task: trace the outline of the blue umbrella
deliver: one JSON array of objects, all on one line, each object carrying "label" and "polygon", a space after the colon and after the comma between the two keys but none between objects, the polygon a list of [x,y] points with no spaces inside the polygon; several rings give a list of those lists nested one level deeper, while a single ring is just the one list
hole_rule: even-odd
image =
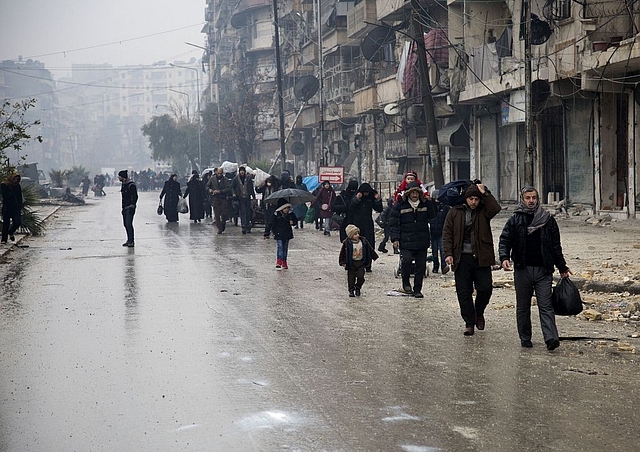
[{"label": "blue umbrella", "polygon": [[311,192],[313,192],[316,188],[320,186],[320,183],[317,175],[310,175],[312,176],[307,176],[303,178],[303,182],[307,187],[307,189]]}]

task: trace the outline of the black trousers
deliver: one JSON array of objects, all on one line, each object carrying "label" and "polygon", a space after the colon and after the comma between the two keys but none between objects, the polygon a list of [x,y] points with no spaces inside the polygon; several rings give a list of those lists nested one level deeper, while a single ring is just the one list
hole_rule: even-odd
[{"label": "black trousers", "polygon": [[410,278],[414,260],[415,262],[415,269],[413,289],[414,292],[422,292],[423,281],[426,269],[427,248],[414,250],[412,249],[405,249],[401,247],[401,271],[403,288],[407,287],[411,287]]},{"label": "black trousers", "polygon": [[353,261],[352,267],[347,270],[348,287],[349,291],[361,288],[365,281],[365,267],[363,261]]},{"label": "black trousers", "polygon": [[127,243],[134,243],[134,235],[133,220],[135,213],[135,208],[128,208],[122,210],[123,222],[127,235]]},{"label": "black trousers", "polygon": [[552,304],[552,274],[546,274],[542,267],[530,267],[528,266],[523,268],[517,267],[514,272],[514,277],[516,296],[516,310],[518,334],[521,340],[531,340],[532,335],[531,316],[531,302],[532,296],[535,292],[538,307],[540,322],[545,342],[554,339],[558,339],[558,333],[555,320],[555,316]]},{"label": "black trousers", "polygon": [[[483,315],[486,307],[489,303],[492,293],[492,278],[490,266],[479,266],[476,258],[470,254],[462,254],[460,262],[456,264],[455,273],[455,277],[456,291],[462,317],[466,326],[475,326],[477,316]],[[474,285],[476,292],[475,304],[474,305],[473,295]]]},{"label": "black trousers", "polygon": [[14,234],[18,230],[21,225],[21,209],[15,209],[11,210],[7,208],[5,212],[3,209],[2,216],[3,223],[2,230],[1,241],[5,243],[8,239],[8,236]]},{"label": "black trousers", "polygon": [[238,198],[239,204],[240,222],[241,220],[242,231],[246,231],[248,232],[251,230],[252,226],[253,211],[252,209],[251,198]]}]

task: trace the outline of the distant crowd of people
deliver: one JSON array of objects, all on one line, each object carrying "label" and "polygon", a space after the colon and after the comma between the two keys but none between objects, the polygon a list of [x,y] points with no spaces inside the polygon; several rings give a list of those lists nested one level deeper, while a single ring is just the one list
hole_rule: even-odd
[{"label": "distant crowd of people", "polygon": [[[258,213],[264,217],[263,238],[276,238],[276,269],[288,269],[288,248],[294,230],[311,222],[328,237],[338,230],[341,244],[337,262],[347,271],[347,288],[349,297],[360,297],[366,273],[370,272],[379,252],[387,253],[386,245],[390,242],[400,259],[398,272],[403,280],[398,292],[421,299],[430,247],[433,273],[453,271],[461,317],[465,323],[464,336],[474,335],[476,330],[484,330],[486,322],[484,314],[492,294],[492,271],[500,267],[509,272],[514,263],[518,330],[522,347],[532,347],[530,311],[532,295],[536,295],[544,339],[549,351],[560,346],[551,299],[552,274],[556,267],[564,279],[572,274],[563,257],[558,226],[554,218],[540,206],[539,194],[534,187],[522,189],[520,205],[505,225],[500,238],[497,264],[490,222],[502,209],[487,187],[479,181],[470,181],[461,193],[457,204],[441,202],[437,189],[429,193],[413,171],[407,172],[395,191],[384,203],[379,193],[369,183],[350,180],[338,194],[329,181],[324,181],[310,194],[300,175],[294,180],[287,170],[278,177],[272,175],[256,187],[253,176],[241,165],[235,174],[225,173],[221,166],[201,177],[194,169],[183,193],[177,174],[172,174],[164,182],[160,197],[159,213],[163,212],[168,222],[177,222],[182,203],[188,198],[189,219],[195,223],[211,217],[218,234],[223,234],[229,221],[241,226],[241,234],[251,234]],[[127,240],[122,246],[134,247],[133,219],[137,198],[136,184],[124,169],[118,175],[122,185],[122,211]],[[373,212],[378,214],[376,221],[384,232],[384,237],[377,248]],[[277,196],[277,191],[291,189],[287,196]],[[258,203],[256,193],[263,194]]]}]

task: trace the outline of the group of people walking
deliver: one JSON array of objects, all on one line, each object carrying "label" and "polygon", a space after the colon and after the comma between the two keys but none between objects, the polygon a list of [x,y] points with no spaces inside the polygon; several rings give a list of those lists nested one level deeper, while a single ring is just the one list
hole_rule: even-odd
[{"label": "group of people walking", "polygon": [[[519,206],[506,223],[500,236],[498,251],[500,265],[496,265],[496,256],[490,221],[501,211],[501,207],[488,188],[478,181],[469,185],[464,192],[462,203],[452,206],[441,204],[425,190],[414,172],[408,172],[384,210],[380,194],[369,184],[351,180],[338,195],[328,181],[323,181],[310,207],[318,210],[325,236],[331,236],[331,221],[338,221],[341,245],[338,262],[347,272],[347,289],[350,297],[360,297],[366,273],[372,271],[372,262],[379,258],[375,246],[374,212],[381,213],[385,237],[377,250],[384,253],[389,240],[400,257],[401,293],[423,299],[423,283],[426,270],[428,248],[432,247],[434,272],[454,272],[455,288],[461,316],[465,324],[463,335],[471,336],[486,326],[485,312],[492,294],[492,269],[501,268],[509,272],[513,261],[518,333],[523,347],[532,347],[531,298],[536,295],[544,340],[549,351],[560,346],[551,299],[552,275],[556,267],[564,279],[572,274],[563,256],[558,225],[554,218],[540,206],[539,194],[534,187],[523,188]],[[284,188],[306,187],[292,181],[289,172],[283,172],[281,178],[269,177],[257,190],[244,167],[239,167],[237,175],[230,181],[219,167],[204,183],[194,170],[183,195],[175,173],[166,181],[160,196],[167,222],[177,221],[179,199],[189,197],[190,219],[197,223],[205,217],[206,198],[210,197],[214,222],[218,234],[224,233],[227,220],[227,199],[231,197],[238,202],[243,234],[252,233],[252,203],[258,190],[264,198]],[[264,239],[274,235],[276,242],[276,269],[288,269],[288,242],[293,238],[293,229],[302,225],[293,205],[282,198],[275,205],[264,204],[265,222]],[[128,239],[122,246],[134,247],[133,224],[137,192],[125,169],[118,174],[122,185],[122,213]],[[16,184],[13,180],[3,182],[3,193]],[[9,233],[3,228],[3,242]]]}]

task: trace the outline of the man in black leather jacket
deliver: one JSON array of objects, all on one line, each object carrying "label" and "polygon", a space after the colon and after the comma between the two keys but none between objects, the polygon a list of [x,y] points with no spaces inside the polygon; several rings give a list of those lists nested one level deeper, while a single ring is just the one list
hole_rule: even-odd
[{"label": "man in black leather jacket", "polygon": [[532,348],[531,335],[531,298],[535,291],[543,335],[548,350],[553,350],[560,345],[552,303],[552,283],[555,265],[564,279],[573,273],[567,266],[563,256],[558,225],[555,219],[540,206],[538,191],[532,187],[525,187],[521,192],[521,201],[519,206],[504,226],[499,243],[499,254],[503,269],[507,271],[511,270],[509,260],[513,260],[515,269],[514,278],[516,294],[516,309],[518,333],[523,347]]}]

